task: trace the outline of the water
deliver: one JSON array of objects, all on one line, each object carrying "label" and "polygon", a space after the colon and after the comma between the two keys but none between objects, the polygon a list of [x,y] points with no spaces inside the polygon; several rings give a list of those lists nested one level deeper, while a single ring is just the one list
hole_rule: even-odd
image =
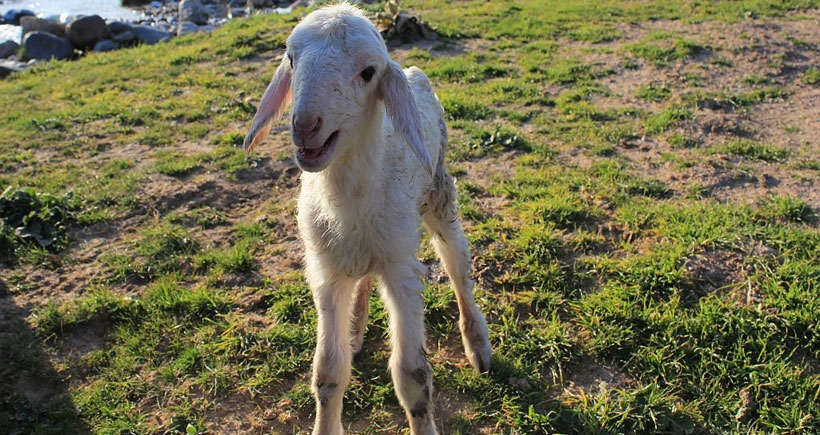
[{"label": "water", "polygon": [[[19,0],[15,1],[9,0],[0,0],[0,16],[10,9],[27,9],[36,13],[39,17],[89,15],[97,14],[107,20],[137,21],[140,17],[140,12],[129,8],[122,7],[119,0]],[[0,25],[0,42],[7,40],[14,40],[20,42],[20,30],[19,26]]]}]

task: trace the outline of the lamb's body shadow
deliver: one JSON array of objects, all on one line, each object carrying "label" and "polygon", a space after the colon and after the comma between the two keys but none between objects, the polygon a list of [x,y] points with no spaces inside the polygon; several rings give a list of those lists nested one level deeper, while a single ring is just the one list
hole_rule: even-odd
[{"label": "lamb's body shadow", "polygon": [[46,351],[26,320],[29,313],[27,309],[18,305],[10,293],[5,282],[0,279],[0,434],[89,434],[91,429],[82,419],[69,393],[67,383],[53,366]]}]

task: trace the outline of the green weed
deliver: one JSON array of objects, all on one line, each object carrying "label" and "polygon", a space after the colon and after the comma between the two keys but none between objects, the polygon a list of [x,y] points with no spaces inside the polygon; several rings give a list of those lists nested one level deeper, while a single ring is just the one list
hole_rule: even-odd
[{"label": "green weed", "polygon": [[710,152],[715,153],[722,153],[747,158],[753,160],[757,160],[771,162],[783,161],[792,154],[787,150],[769,145],[746,140],[736,140],[717,147],[712,148]]}]

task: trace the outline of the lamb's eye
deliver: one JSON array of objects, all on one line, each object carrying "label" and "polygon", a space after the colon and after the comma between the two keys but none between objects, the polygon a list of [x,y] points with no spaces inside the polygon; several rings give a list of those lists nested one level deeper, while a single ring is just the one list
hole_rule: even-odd
[{"label": "lamb's eye", "polygon": [[293,58],[291,54],[288,54],[287,57],[290,63],[290,67],[293,68]]},{"label": "lamb's eye", "polygon": [[375,73],[375,68],[371,66],[366,68],[362,71],[360,75],[365,82],[366,83],[370,82],[370,81],[373,77]]}]

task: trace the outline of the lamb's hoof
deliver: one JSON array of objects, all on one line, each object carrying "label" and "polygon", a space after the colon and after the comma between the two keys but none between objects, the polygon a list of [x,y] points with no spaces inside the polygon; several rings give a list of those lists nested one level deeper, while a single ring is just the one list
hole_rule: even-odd
[{"label": "lamb's hoof", "polygon": [[489,332],[484,316],[479,314],[477,318],[470,322],[466,322],[462,319],[460,326],[462,334],[462,339],[465,350],[465,355],[472,366],[480,373],[488,372],[491,366],[491,348],[489,340]]},{"label": "lamb's hoof", "polygon": [[479,349],[472,349],[465,345],[465,352],[469,362],[479,373],[487,373],[491,367],[491,349],[489,342],[485,342]]}]

